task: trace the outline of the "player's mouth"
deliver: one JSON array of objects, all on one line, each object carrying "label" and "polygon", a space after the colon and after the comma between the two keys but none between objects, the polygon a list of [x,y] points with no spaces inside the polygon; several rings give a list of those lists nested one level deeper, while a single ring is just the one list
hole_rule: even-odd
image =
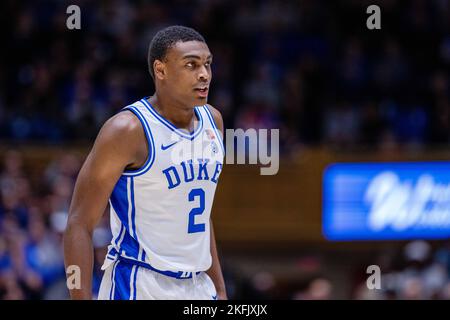
[{"label": "player's mouth", "polygon": [[195,88],[195,91],[197,91],[198,95],[203,98],[206,98],[208,95],[209,88],[207,87],[202,87],[198,88]]}]

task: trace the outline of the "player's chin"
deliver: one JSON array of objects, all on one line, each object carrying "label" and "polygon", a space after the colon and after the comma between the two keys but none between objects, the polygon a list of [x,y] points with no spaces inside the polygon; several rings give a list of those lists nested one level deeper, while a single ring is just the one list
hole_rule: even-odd
[{"label": "player's chin", "polygon": [[197,95],[194,99],[195,99],[196,103],[200,102],[204,104],[206,104],[208,99],[208,96]]}]

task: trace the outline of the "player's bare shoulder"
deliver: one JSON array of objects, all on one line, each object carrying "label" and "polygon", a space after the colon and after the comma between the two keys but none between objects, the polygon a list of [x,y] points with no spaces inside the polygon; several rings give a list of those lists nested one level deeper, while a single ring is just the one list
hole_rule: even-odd
[{"label": "player's bare shoulder", "polygon": [[138,118],[129,111],[122,111],[113,116],[106,121],[102,127],[97,138],[97,139],[112,140],[116,143],[120,144],[125,143],[132,143],[136,140],[145,139],[144,132],[141,124]]},{"label": "player's bare shoulder", "polygon": [[94,146],[94,150],[113,153],[117,156],[125,161],[127,165],[137,165],[145,161],[147,153],[147,145],[144,130],[139,119],[131,112],[126,110],[116,114],[107,120],[102,127],[96,139]]},{"label": "player's bare shoulder", "polygon": [[211,113],[215,122],[216,125],[223,135],[224,133],[224,128],[223,119],[221,114],[220,111],[211,105],[209,104],[206,105],[206,106]]}]

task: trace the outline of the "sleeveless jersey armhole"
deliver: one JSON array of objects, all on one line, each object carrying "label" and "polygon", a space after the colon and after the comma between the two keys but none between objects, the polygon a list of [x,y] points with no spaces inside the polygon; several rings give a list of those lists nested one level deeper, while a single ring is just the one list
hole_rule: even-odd
[{"label": "sleeveless jersey armhole", "polygon": [[123,175],[126,176],[138,176],[143,174],[147,172],[151,167],[154,161],[155,157],[155,145],[152,133],[148,124],[146,120],[140,111],[136,107],[132,106],[128,106],[119,111],[121,112],[125,111],[129,111],[133,113],[140,121],[143,128],[148,145],[148,154],[146,162],[141,167],[136,169],[124,170]]}]

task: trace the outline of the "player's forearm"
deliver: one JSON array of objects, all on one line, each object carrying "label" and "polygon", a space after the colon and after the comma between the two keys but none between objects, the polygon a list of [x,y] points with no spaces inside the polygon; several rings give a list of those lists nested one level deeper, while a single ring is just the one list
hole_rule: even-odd
[{"label": "player's forearm", "polygon": [[209,276],[212,280],[214,284],[218,294],[221,299],[227,299],[227,296],[225,284],[223,276],[221,269],[220,263],[218,259],[213,257],[213,260],[212,265],[209,270],[206,271]]},{"label": "player's forearm", "polygon": [[86,227],[81,224],[69,219],[68,225],[64,234],[64,255],[66,271],[70,271],[69,266],[73,266],[71,273],[67,273],[68,277],[74,276],[75,272],[80,271],[79,275],[80,279],[79,281],[80,287],[76,286],[77,282],[76,279],[70,278],[68,282],[70,294],[71,298],[76,300],[85,299],[92,300],[92,283],[93,261],[93,252],[92,235]]},{"label": "player's forearm", "polygon": [[212,259],[212,264],[209,270],[207,270],[207,274],[209,275],[213,282],[216,288],[218,294],[221,299],[227,299],[227,296],[225,284],[220,263],[218,255],[215,237],[212,222],[211,223],[211,243],[210,247]]}]

